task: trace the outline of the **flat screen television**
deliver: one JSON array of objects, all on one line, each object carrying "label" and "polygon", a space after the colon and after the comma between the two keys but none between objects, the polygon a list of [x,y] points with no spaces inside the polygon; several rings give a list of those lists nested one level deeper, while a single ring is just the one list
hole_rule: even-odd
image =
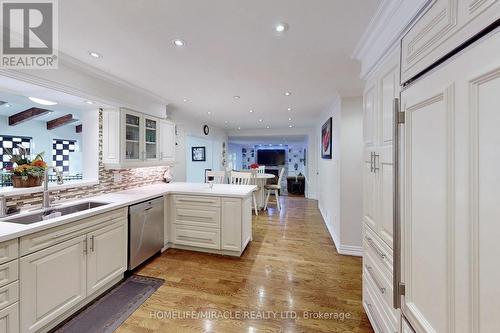
[{"label": "flat screen television", "polygon": [[263,150],[258,150],[257,153],[257,163],[260,165],[277,166],[286,164],[285,163],[285,150],[283,149],[267,149]]}]

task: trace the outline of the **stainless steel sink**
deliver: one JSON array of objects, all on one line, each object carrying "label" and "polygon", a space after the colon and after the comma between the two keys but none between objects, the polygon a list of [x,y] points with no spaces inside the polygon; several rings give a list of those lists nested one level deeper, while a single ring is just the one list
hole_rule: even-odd
[{"label": "stainless steel sink", "polygon": [[3,219],[4,222],[14,223],[21,224],[30,224],[40,222],[46,220],[79,212],[103,206],[110,203],[87,201],[76,204],[60,207],[54,207],[44,211],[41,211],[17,217],[7,218]]}]

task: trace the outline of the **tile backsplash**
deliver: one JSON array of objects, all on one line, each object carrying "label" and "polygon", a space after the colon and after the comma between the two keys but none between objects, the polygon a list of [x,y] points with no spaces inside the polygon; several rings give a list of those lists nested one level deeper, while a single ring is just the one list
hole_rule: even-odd
[{"label": "tile backsplash", "polygon": [[[169,168],[168,166],[141,168],[113,170],[109,170],[105,169],[102,159],[102,145],[103,131],[102,122],[103,124],[102,112],[99,113],[99,153],[97,157],[99,162],[99,184],[91,186],[71,188],[57,191],[51,191],[51,195],[62,201],[73,199],[89,197],[107,193],[119,191],[137,187],[145,186],[161,182],[163,181],[163,174]],[[41,205],[42,199],[42,193],[31,194],[7,197],[7,207],[17,206],[19,208],[25,208],[31,206]],[[115,179],[121,179],[116,182]]]}]

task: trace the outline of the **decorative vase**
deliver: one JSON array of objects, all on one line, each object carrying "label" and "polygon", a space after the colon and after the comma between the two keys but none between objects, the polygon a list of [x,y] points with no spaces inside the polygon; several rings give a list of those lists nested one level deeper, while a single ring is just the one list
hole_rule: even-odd
[{"label": "decorative vase", "polygon": [[26,176],[20,176],[12,175],[12,183],[14,188],[18,188],[33,187],[40,186],[42,182],[42,177]]}]

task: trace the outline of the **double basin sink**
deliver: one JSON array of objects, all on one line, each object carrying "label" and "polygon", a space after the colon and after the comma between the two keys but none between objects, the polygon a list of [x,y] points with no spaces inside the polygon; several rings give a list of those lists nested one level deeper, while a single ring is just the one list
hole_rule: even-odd
[{"label": "double basin sink", "polygon": [[104,206],[110,204],[105,202],[86,201],[75,204],[59,207],[53,207],[38,211],[33,213],[27,214],[22,214],[22,216],[17,216],[2,218],[2,222],[6,222],[20,224],[24,224],[26,225],[48,220],[54,218],[67,215],[84,211]]}]

